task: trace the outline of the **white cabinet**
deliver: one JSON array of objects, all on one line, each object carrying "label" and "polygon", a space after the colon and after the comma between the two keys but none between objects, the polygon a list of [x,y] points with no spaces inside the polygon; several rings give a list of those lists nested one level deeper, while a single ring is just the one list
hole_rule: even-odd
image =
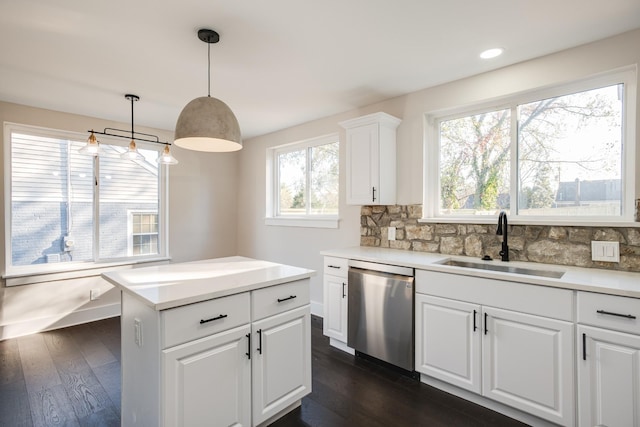
[{"label": "white cabinet", "polygon": [[346,200],[347,204],[360,205],[391,205],[396,203],[396,129],[402,120],[385,113],[380,112],[339,123],[346,129],[346,177],[347,191]]},{"label": "white cabinet", "polygon": [[330,338],[330,344],[335,347],[353,354],[353,349],[347,347],[348,321],[348,259],[325,256],[324,261],[323,295],[324,299],[323,308],[323,331],[324,335]]},{"label": "white cabinet", "polygon": [[578,400],[579,426],[605,425],[611,427],[640,427],[640,300],[629,298],[582,292],[578,292],[578,322],[577,337],[578,359]]},{"label": "white cabinet", "polygon": [[571,291],[466,276],[416,270],[416,370],[424,374],[557,424],[570,426],[574,423],[573,364],[574,359],[572,311],[573,297]]},{"label": "white cabinet", "polygon": [[482,395],[526,412],[562,425],[573,426],[573,323],[489,307],[483,307],[482,380]]},{"label": "white cabinet", "polygon": [[221,426],[251,426],[251,362],[248,357],[250,325],[240,327],[168,349],[163,351],[164,393],[162,400],[165,411],[165,425],[202,427]]},{"label": "white cabinet", "polygon": [[477,393],[481,393],[481,334],[478,330],[478,318],[480,314],[480,305],[420,294],[415,295],[416,306],[415,312],[416,328],[415,344],[416,352],[415,358],[417,371],[457,386]]},{"label": "white cabinet", "polygon": [[122,423],[123,427],[136,426],[254,426],[282,415],[299,403],[300,399],[311,392],[311,344],[309,290],[309,279],[304,279],[160,311],[153,309],[127,293],[122,294]]},{"label": "white cabinet", "polygon": [[253,323],[254,351],[252,358],[253,376],[252,388],[253,392],[253,418],[254,425],[260,424],[311,392],[311,348],[310,325],[310,309],[308,305]]}]

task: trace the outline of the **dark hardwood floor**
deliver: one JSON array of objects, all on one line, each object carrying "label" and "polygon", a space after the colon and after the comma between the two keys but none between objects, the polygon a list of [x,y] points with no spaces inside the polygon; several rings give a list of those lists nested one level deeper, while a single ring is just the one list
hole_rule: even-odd
[{"label": "dark hardwood floor", "polygon": [[[0,427],[37,426],[120,426],[120,332],[119,317],[0,342]],[[327,338],[322,335],[322,319],[313,317],[312,321],[313,393],[304,399],[301,406],[273,424],[272,427],[308,426],[317,427],[364,426],[368,427],[463,426],[524,426],[521,423],[418,382],[365,359],[356,358],[329,346]]]}]

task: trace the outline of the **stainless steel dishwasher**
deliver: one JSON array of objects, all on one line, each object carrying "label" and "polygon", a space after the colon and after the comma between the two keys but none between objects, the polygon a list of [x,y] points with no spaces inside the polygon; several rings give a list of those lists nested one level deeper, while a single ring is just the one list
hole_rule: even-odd
[{"label": "stainless steel dishwasher", "polygon": [[350,260],[349,264],[348,281],[348,329],[347,344],[356,351],[397,366],[409,371],[414,371],[414,270],[410,268]]}]

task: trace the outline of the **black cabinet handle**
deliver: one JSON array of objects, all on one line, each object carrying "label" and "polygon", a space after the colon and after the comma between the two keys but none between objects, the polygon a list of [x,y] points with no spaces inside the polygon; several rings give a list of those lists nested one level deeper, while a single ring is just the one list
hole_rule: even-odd
[{"label": "black cabinet handle", "polygon": [[207,319],[202,319],[200,320],[200,324],[208,323],[209,322],[222,319],[228,317],[228,315],[224,314],[219,315],[219,316]]},{"label": "black cabinet handle", "polygon": [[605,311],[606,310],[597,310],[597,313],[602,314],[609,315],[626,318],[631,319],[636,319],[636,316],[629,314],[623,314]]},{"label": "black cabinet handle", "polygon": [[327,265],[327,267],[336,269],[340,269],[342,267],[338,266],[332,265]]},{"label": "black cabinet handle", "polygon": [[376,201],[376,197],[375,195],[376,191],[375,187],[372,187],[372,202],[375,202]]},{"label": "black cabinet handle", "polygon": [[346,296],[345,289],[346,285],[347,284],[343,282],[342,285],[342,297],[345,298]]},{"label": "black cabinet handle", "polygon": [[256,333],[258,334],[259,342],[258,341],[258,346],[257,351],[258,349],[259,354],[262,354],[262,348],[261,350],[262,344],[262,334],[261,336],[262,331],[260,328]]},{"label": "black cabinet handle", "polygon": [[586,362],[586,335],[584,332],[582,335],[582,341],[583,353],[583,357],[582,357]]},{"label": "black cabinet handle", "polygon": [[280,299],[280,298],[277,299],[278,303],[293,299],[297,298],[296,297],[296,295],[291,295],[291,296],[284,298]]},{"label": "black cabinet handle", "polygon": [[475,332],[477,329],[477,323],[476,319],[477,311],[475,310],[473,310],[473,331]]},{"label": "black cabinet handle", "polygon": [[249,332],[246,336],[248,340],[248,348],[247,353],[245,353],[249,360],[251,359],[251,335]]},{"label": "black cabinet handle", "polygon": [[485,311],[484,316],[484,333],[486,336],[488,332],[487,323],[488,315]]}]

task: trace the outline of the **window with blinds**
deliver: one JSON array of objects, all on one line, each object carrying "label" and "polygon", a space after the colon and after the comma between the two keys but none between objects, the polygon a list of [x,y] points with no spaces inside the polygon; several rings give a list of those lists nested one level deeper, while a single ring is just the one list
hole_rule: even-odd
[{"label": "window with blinds", "polygon": [[[21,270],[40,272],[51,268],[53,263],[58,271],[65,264],[87,263],[164,255],[166,251],[161,246],[162,239],[161,185],[164,171],[156,162],[158,150],[138,148],[145,160],[133,161],[120,159],[120,154],[126,150],[125,141],[100,141],[101,154],[96,157],[78,152],[85,143],[85,135],[10,124],[7,130],[10,137],[10,164],[5,173],[10,193],[6,195],[8,206],[7,272]],[[152,222],[153,233],[147,230],[148,222]]]}]

